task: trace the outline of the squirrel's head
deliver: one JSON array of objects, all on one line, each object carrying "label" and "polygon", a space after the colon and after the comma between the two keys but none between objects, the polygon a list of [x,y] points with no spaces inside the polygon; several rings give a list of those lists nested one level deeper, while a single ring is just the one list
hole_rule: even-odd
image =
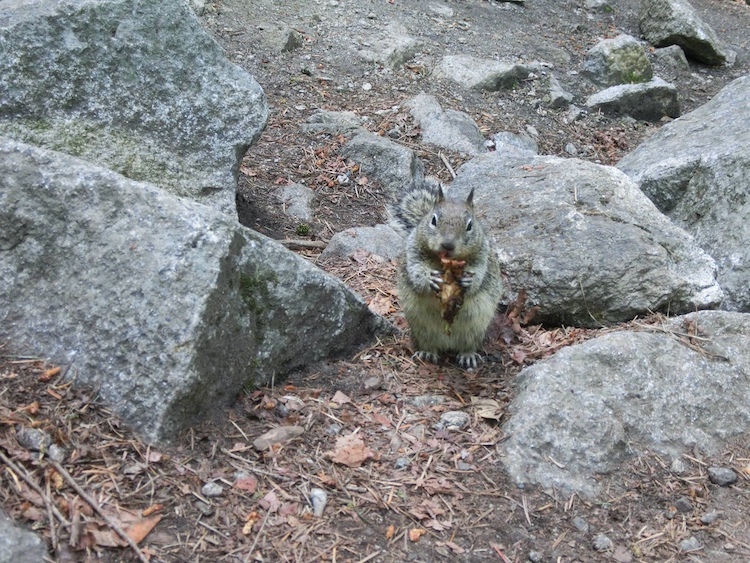
[{"label": "squirrel's head", "polygon": [[470,242],[474,237],[474,231],[476,227],[473,210],[473,198],[474,190],[472,189],[465,202],[456,201],[445,198],[441,185],[438,189],[438,198],[429,219],[430,238],[433,242],[433,251],[443,254],[451,258],[461,258],[464,251],[471,246]]}]

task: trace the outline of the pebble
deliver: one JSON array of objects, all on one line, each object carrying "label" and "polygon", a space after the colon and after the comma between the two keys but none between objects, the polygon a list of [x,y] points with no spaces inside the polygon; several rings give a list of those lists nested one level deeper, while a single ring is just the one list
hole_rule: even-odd
[{"label": "pebble", "polygon": [[409,458],[405,457],[400,457],[398,458],[397,458],[394,464],[394,468],[398,470],[401,470],[406,468],[410,465],[410,461]]},{"label": "pebble", "polygon": [[572,156],[577,156],[578,154],[578,150],[574,143],[567,143],[564,148],[565,152],[571,155]]},{"label": "pebble", "polygon": [[593,539],[592,546],[595,550],[601,552],[608,551],[612,549],[613,545],[612,541],[607,536],[603,534],[599,534]]},{"label": "pebble", "polygon": [[587,521],[582,517],[578,516],[578,517],[573,518],[572,523],[575,528],[579,531],[583,533],[589,533],[589,525]]},{"label": "pebble", "polygon": [[688,513],[693,510],[693,506],[691,501],[686,497],[682,497],[676,501],[675,501],[674,505],[678,512],[683,513]]},{"label": "pebble", "polygon": [[362,89],[365,91],[369,91],[372,90],[372,84],[368,82],[366,82],[362,85]]},{"label": "pebble", "polygon": [[541,563],[544,561],[544,557],[542,553],[537,551],[530,551],[528,555],[528,560],[532,563]]},{"label": "pebble", "polygon": [[328,426],[325,430],[326,434],[333,436],[338,434],[342,431],[342,426],[336,423],[332,423],[332,424]]},{"label": "pebble", "polygon": [[196,506],[201,513],[205,516],[211,516],[214,512],[213,506],[202,501],[197,501]]},{"label": "pebble", "polygon": [[377,376],[373,376],[366,379],[363,384],[365,391],[370,392],[381,388],[383,382],[381,378]]},{"label": "pebble", "polygon": [[439,421],[436,426],[441,429],[444,429],[452,431],[457,431],[462,429],[469,425],[471,419],[470,418],[469,414],[463,411],[449,411],[442,414]]},{"label": "pebble", "polygon": [[678,475],[681,475],[686,473],[688,469],[688,465],[680,458],[675,458],[672,462],[670,466],[670,471]]},{"label": "pebble", "polygon": [[324,510],[327,504],[328,496],[325,490],[318,488],[313,488],[310,492],[310,501],[313,507],[313,515],[318,518],[322,516]]},{"label": "pebble", "polygon": [[718,511],[712,511],[702,515],[700,518],[701,523],[705,525],[709,525],[716,521],[720,514]]},{"label": "pebble", "polygon": [[698,539],[693,536],[684,540],[680,541],[679,546],[682,551],[692,551],[700,549],[702,547]]},{"label": "pebble", "polygon": [[59,463],[63,463],[66,459],[68,455],[66,449],[54,444],[53,444],[48,447],[47,456],[48,458]]},{"label": "pebble", "polygon": [[214,481],[212,481],[207,483],[202,487],[201,491],[204,496],[209,497],[218,497],[223,493],[224,489],[221,485]]},{"label": "pebble", "polygon": [[723,467],[710,467],[708,470],[708,475],[711,482],[720,486],[727,486],[737,482],[737,474],[732,469]]},{"label": "pebble", "polygon": [[43,431],[33,428],[24,427],[16,431],[16,439],[19,444],[28,450],[39,452],[48,448],[52,442],[50,435]]}]

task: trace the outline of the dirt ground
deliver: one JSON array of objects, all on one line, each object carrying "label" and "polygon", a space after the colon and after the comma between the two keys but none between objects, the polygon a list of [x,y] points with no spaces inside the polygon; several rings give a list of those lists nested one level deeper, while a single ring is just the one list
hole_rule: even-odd
[{"label": "dirt ground", "polygon": [[[46,540],[54,561],[272,562],[443,562],[750,561],[750,452],[747,444],[737,443],[712,459],[695,450],[682,456],[683,471],[653,453],[636,456],[617,473],[600,477],[603,494],[594,500],[510,483],[503,472],[500,446],[516,374],[522,367],[602,331],[536,326],[521,303],[509,305],[489,332],[486,362],[470,373],[448,363],[433,367],[411,360],[407,335],[387,338],[346,358],[322,363],[240,395],[235,406],[162,448],[145,445],[100,404],[95,392],[71,387],[74,371],[0,347],[0,505]],[[382,222],[385,198],[377,182],[359,175],[355,164],[339,157],[340,136],[302,134],[299,127],[316,109],[349,110],[369,118],[365,126],[416,150],[430,174],[451,181],[443,157],[456,169],[463,158],[425,145],[402,102],[421,91],[437,96],[444,107],[469,112],[487,136],[499,131],[538,131],[539,152],[567,156],[565,145],[576,144],[579,157],[611,165],[661,125],[590,114],[568,124],[562,111],[543,107],[541,82],[532,78],[511,90],[491,94],[473,93],[431,76],[430,70],[441,55],[460,53],[523,60],[554,59],[556,77],[579,98],[593,91],[576,75],[586,50],[601,37],[637,33],[636,1],[613,2],[614,11],[586,11],[579,2],[530,0],[526,5],[477,0],[438,3],[414,0],[245,2],[236,0],[208,3],[203,20],[233,60],[255,75],[267,94],[272,113],[265,133],[243,160],[237,203],[243,222],[275,238],[326,242],[335,231]],[[677,81],[684,112],[701,105],[734,77],[746,73],[750,6],[729,0],[693,0],[699,12],[740,55],[736,68],[694,67]],[[394,286],[394,265],[364,254],[344,263],[321,263],[315,248],[299,251],[351,286],[376,310],[404,329]],[[424,51],[406,65],[392,70],[348,55],[350,45],[363,45],[394,20],[427,44]],[[303,226],[281,213],[273,191],[291,182],[303,183],[316,191],[315,220]],[[29,451],[16,440],[23,428],[43,429],[66,454],[62,463]],[[299,48],[280,54],[273,34],[282,20],[304,40]],[[712,484],[706,470],[711,466],[731,467],[740,477],[730,488]],[[254,440],[276,427],[293,432],[289,439],[262,451]],[[456,411],[469,414],[469,425],[458,430],[440,424],[443,414]],[[322,490],[328,498],[320,516],[312,512]],[[357,181],[341,187],[335,177],[347,172]],[[451,7],[453,16],[439,15],[429,4]]]}]

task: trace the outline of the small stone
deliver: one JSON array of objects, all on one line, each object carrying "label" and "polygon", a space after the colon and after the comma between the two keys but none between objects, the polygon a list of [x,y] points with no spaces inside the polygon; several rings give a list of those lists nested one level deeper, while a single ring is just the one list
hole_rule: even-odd
[{"label": "small stone", "polygon": [[271,445],[287,441],[304,434],[304,428],[297,426],[282,426],[273,429],[263,434],[254,440],[253,444],[256,449],[263,450],[270,448]]},{"label": "small stone", "polygon": [[589,525],[587,521],[583,518],[578,516],[572,519],[572,523],[575,528],[579,531],[585,534],[589,532]]},{"label": "small stone", "polygon": [[681,458],[677,458],[672,461],[670,467],[670,471],[677,475],[681,475],[686,473],[688,469],[688,465]]},{"label": "small stone", "polygon": [[692,512],[693,508],[692,502],[686,497],[682,497],[676,501],[675,501],[674,505],[678,512],[683,513],[687,513]]},{"label": "small stone", "polygon": [[313,488],[310,492],[310,501],[313,507],[313,515],[318,518],[322,516],[324,510],[327,504],[328,496],[325,490],[318,488]]},{"label": "small stone", "polygon": [[445,403],[445,397],[437,395],[422,395],[408,398],[404,401],[411,405],[418,408],[430,407],[439,405]]},{"label": "small stone", "polygon": [[680,541],[679,546],[681,550],[686,552],[700,549],[702,547],[699,541],[692,535],[690,538]]},{"label": "small stone", "polygon": [[709,525],[715,522],[718,518],[720,514],[718,511],[712,511],[702,515],[700,518],[701,523],[705,525]]},{"label": "small stone", "polygon": [[439,428],[454,431],[460,430],[467,426],[470,422],[470,416],[465,411],[449,411],[442,414],[440,420],[436,426]]},{"label": "small stone", "polygon": [[28,450],[37,452],[45,450],[49,447],[52,442],[50,435],[43,431],[33,428],[24,427],[16,431],[16,439],[20,445]]},{"label": "small stone", "polygon": [[214,481],[212,481],[207,483],[202,487],[201,491],[204,496],[209,497],[218,497],[223,493],[224,489],[221,485]]},{"label": "small stone", "polygon": [[68,455],[66,449],[59,446],[55,444],[51,444],[47,452],[47,457],[50,459],[59,463],[63,463],[66,459]]},{"label": "small stone", "polygon": [[342,431],[342,426],[336,423],[334,423],[330,425],[325,429],[326,434],[333,436],[338,434]]},{"label": "small stone", "polygon": [[532,563],[541,563],[544,561],[544,557],[542,553],[537,551],[530,551],[528,555],[528,560]]},{"label": "small stone", "polygon": [[381,378],[377,376],[373,376],[366,379],[363,384],[365,391],[369,392],[374,391],[381,388],[383,382]]},{"label": "small stone", "polygon": [[737,482],[737,476],[736,472],[729,468],[721,467],[710,467],[708,470],[708,475],[711,482],[720,486],[727,486]]},{"label": "small stone", "polygon": [[405,457],[400,457],[398,458],[397,458],[394,464],[394,468],[398,470],[401,470],[406,468],[410,465],[410,461],[409,458]]},{"label": "small stone", "polygon": [[202,501],[197,501],[196,506],[201,513],[205,516],[209,516],[213,515],[214,511],[213,506],[209,504]]},{"label": "small stone", "polygon": [[365,91],[369,91],[372,90],[372,84],[368,82],[367,82],[362,85],[362,89]]},{"label": "small stone", "polygon": [[608,551],[612,549],[613,545],[612,541],[607,536],[603,534],[598,534],[593,540],[592,545],[593,549],[597,551],[602,552]]},{"label": "small stone", "polygon": [[578,150],[574,143],[567,143],[564,148],[566,153],[570,154],[572,156],[577,156],[578,154]]}]

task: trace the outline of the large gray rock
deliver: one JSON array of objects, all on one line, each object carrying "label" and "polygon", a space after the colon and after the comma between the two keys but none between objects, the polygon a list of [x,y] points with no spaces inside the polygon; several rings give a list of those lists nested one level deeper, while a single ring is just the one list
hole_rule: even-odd
[{"label": "large gray rock", "polygon": [[641,43],[633,37],[625,34],[621,34],[614,38],[602,40],[588,51],[584,64],[584,74],[597,84],[604,86],[633,83],[648,82],[653,76],[653,70],[650,62]]},{"label": "large gray rock", "polygon": [[[750,334],[750,314],[705,311],[672,319],[663,326],[640,332],[627,331],[610,333],[585,343],[565,348],[550,358],[525,369],[519,374],[517,395],[509,407],[510,419],[503,429],[509,438],[500,446],[504,453],[503,462],[511,477],[518,483],[533,483],[588,495],[596,494],[598,487],[594,476],[614,471],[623,461],[649,451],[676,458],[694,448],[710,455],[718,455],[729,440],[750,433],[750,351],[747,345]],[[696,325],[700,338],[692,340],[688,335]]]},{"label": "large gray rock", "polygon": [[0,563],[38,563],[47,559],[49,556],[45,543],[39,536],[16,525],[13,520],[0,509]]},{"label": "large gray rock", "polygon": [[365,41],[366,45],[361,47],[357,50],[358,55],[365,60],[385,65],[394,68],[398,68],[413,58],[423,48],[423,43],[409,35],[405,27],[398,23],[393,23],[380,30],[376,34],[368,36]]},{"label": "large gray rock", "polygon": [[93,386],[114,411],[151,441],[162,441],[228,405],[245,384],[266,384],[274,372],[280,374],[364,342],[386,325],[337,279],[332,278],[275,242],[240,225],[229,216],[204,205],[166,193],[152,185],[133,181],[72,157],[3,139],[0,143],[0,312],[0,340],[19,353],[38,355],[72,367],[76,383]]},{"label": "large gray rock", "polygon": [[357,251],[362,250],[382,257],[391,260],[397,259],[403,249],[404,241],[402,236],[389,226],[380,224],[373,227],[361,227],[344,230],[333,235],[327,247],[321,254],[320,259],[337,258],[349,258]]},{"label": "large gray rock", "polygon": [[409,100],[406,105],[410,108],[411,114],[420,125],[423,142],[470,156],[486,153],[485,139],[476,123],[466,113],[449,109],[443,110],[435,97],[423,93]]},{"label": "large gray rock", "polygon": [[680,106],[676,87],[657,77],[646,83],[636,84],[624,84],[613,86],[591,95],[584,104],[593,110],[600,110],[605,113],[615,115],[628,115],[636,119],[657,121],[666,116],[671,117],[678,117],[680,113]]},{"label": "large gray rock", "polygon": [[616,169],[575,159],[517,154],[502,155],[496,152],[477,157],[460,168],[456,179],[448,190],[463,198],[471,188],[475,189],[474,203],[493,236],[509,286],[514,291],[527,290],[529,303],[541,307],[540,318],[547,322],[592,326],[626,320],[651,311],[685,312],[718,305],[723,295],[715,279],[716,267],[713,260],[697,246],[692,237],[663,216],[627,176]]},{"label": "large gray rock", "polygon": [[396,199],[415,183],[421,183],[424,178],[424,165],[412,150],[389,139],[370,132],[361,126],[362,120],[351,112],[319,111],[310,116],[300,128],[307,133],[343,134],[350,139],[341,150],[341,155],[359,164],[362,172],[381,183],[392,198]]},{"label": "large gray rock", "polygon": [[525,64],[505,63],[488,59],[481,59],[466,55],[450,55],[442,58],[435,72],[437,76],[449,79],[469,89],[492,91],[497,91],[504,88],[511,88],[527,77],[533,71],[539,68],[538,63]]},{"label": "large gray rock", "polygon": [[176,0],[149,2],[134,0],[63,0],[52,2],[41,0],[4,0],[0,5],[0,134],[81,157],[114,170],[130,178],[147,181],[233,214],[239,159],[264,129],[268,112],[264,94],[255,79],[226,59],[220,47],[207,35],[186,3]]},{"label": "large gray rock", "polygon": [[362,172],[368,176],[377,179],[392,197],[397,198],[415,183],[419,183],[424,177],[424,165],[412,150],[389,139],[367,131],[361,131],[353,136],[351,140],[342,147],[341,154],[359,164]]},{"label": "large gray rock", "polygon": [[641,31],[647,41],[657,47],[665,47],[671,45],[677,45],[681,47],[688,57],[710,65],[733,64],[736,54],[725,47],[719,39],[713,29],[700,18],[687,0],[641,0],[639,18]]},{"label": "large gray rock", "polygon": [[750,311],[750,200],[750,153],[750,76],[745,76],[732,82],[705,105],[667,125],[620,161],[617,166],[631,177],[657,206],[675,222],[692,234],[696,240],[716,261],[719,268],[718,279],[727,295],[724,307],[735,310]]}]

